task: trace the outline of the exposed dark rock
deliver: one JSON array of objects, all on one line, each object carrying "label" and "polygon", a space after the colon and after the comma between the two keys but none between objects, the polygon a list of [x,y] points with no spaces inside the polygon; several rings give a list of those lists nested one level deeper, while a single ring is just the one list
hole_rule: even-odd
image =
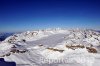
[{"label": "exposed dark rock", "polygon": [[24,39],[21,40],[24,42],[26,42],[26,40]]},{"label": "exposed dark rock", "polygon": [[63,52],[64,50],[52,48],[46,48],[53,51]]},{"label": "exposed dark rock", "polygon": [[4,56],[10,56],[11,54],[12,53],[8,53]]},{"label": "exposed dark rock", "polygon": [[87,48],[88,52],[93,53],[97,53],[97,50],[94,48],[90,47],[86,47],[86,50]]}]

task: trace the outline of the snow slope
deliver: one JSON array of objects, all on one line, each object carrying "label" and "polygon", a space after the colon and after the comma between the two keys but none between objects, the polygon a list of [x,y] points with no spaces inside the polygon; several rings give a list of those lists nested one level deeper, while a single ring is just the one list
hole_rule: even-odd
[{"label": "snow slope", "polygon": [[[0,43],[0,57],[2,57],[7,61],[15,61],[17,64],[17,66],[81,66],[79,65],[86,66],[95,66],[100,64],[100,53],[99,55],[100,48],[99,50],[100,42],[100,33],[96,31],[92,30],[84,29],[68,29],[70,30],[64,29],[45,29],[47,30],[30,31],[24,32],[20,34],[15,34],[9,37],[5,40]],[[86,47],[90,47],[91,46],[97,50],[97,53],[90,53],[86,48]],[[85,48],[74,48],[76,49],[67,48],[66,45],[72,46],[79,45],[85,46]]]}]

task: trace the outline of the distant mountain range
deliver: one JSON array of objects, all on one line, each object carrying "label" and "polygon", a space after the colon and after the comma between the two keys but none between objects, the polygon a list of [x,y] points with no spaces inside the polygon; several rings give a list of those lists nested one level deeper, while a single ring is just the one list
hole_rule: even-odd
[{"label": "distant mountain range", "polygon": [[3,41],[4,40],[8,37],[14,34],[15,33],[0,33],[0,41]]}]

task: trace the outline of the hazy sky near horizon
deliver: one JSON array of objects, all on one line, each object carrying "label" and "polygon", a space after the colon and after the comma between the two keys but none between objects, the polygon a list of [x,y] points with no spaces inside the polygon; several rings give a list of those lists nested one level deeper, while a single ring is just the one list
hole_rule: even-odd
[{"label": "hazy sky near horizon", "polygon": [[65,27],[68,28],[93,28],[100,29],[100,0],[0,0],[0,32],[5,32],[10,31],[8,32],[21,31],[32,30],[37,29],[54,28],[58,27],[65,28]]}]

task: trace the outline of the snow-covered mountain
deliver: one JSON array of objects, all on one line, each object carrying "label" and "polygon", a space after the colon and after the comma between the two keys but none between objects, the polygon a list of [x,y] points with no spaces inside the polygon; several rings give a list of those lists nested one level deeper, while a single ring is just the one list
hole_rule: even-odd
[{"label": "snow-covered mountain", "polygon": [[81,66],[79,65],[86,66],[95,66],[100,64],[100,32],[96,31],[97,30],[83,29],[62,29],[59,28],[55,29],[47,29],[45,30],[29,31],[18,34],[15,34],[6,38],[5,40],[0,43],[0,57],[4,58],[7,61],[15,61],[17,64],[17,66]]}]

